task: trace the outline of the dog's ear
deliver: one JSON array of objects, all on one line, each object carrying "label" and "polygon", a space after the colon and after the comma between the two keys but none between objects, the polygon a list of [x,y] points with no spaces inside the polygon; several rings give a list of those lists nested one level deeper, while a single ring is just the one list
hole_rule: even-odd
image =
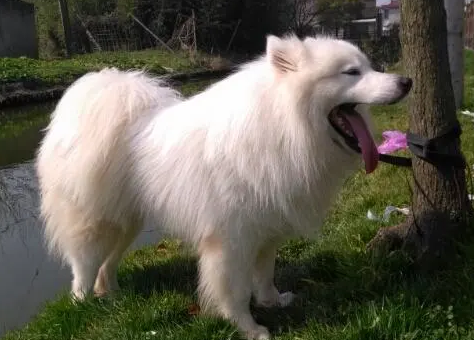
[{"label": "dog's ear", "polygon": [[276,69],[278,73],[286,73],[298,71],[303,54],[304,46],[300,40],[295,36],[291,36],[283,38],[280,38],[273,35],[267,35],[266,51],[267,57],[272,66]]}]

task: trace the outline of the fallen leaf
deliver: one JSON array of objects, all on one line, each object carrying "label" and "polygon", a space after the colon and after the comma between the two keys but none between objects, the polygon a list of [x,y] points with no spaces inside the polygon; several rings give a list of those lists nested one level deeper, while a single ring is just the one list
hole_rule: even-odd
[{"label": "fallen leaf", "polygon": [[198,315],[200,311],[200,309],[199,305],[195,304],[192,304],[188,306],[188,314],[191,315]]}]

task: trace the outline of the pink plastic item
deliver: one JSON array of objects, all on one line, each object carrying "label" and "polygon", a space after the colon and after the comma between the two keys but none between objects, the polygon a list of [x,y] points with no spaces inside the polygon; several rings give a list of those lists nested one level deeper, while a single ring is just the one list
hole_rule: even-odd
[{"label": "pink plastic item", "polygon": [[381,154],[389,154],[399,150],[406,149],[407,145],[406,133],[400,131],[394,130],[396,131],[386,131],[382,133],[384,140],[382,144],[378,146],[378,152]]}]

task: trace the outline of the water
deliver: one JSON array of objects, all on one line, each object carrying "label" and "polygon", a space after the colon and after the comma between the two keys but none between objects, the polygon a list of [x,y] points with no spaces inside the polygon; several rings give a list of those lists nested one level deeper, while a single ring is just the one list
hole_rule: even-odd
[{"label": "water", "polygon": [[[21,327],[39,312],[46,301],[54,298],[59,292],[69,289],[71,276],[68,268],[62,266],[48,255],[44,247],[38,213],[39,200],[37,181],[32,161],[39,143],[43,135],[42,130],[48,122],[48,116],[54,104],[50,103],[0,111],[0,337],[8,330]],[[156,243],[160,237],[156,230],[147,227],[132,245],[132,250],[147,244]]]}]

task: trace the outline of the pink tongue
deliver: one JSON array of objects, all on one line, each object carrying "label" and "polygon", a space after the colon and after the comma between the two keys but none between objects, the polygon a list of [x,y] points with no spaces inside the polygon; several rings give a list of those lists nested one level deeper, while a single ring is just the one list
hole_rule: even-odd
[{"label": "pink tongue", "polygon": [[362,154],[365,164],[366,173],[369,174],[375,170],[378,164],[379,156],[378,150],[376,145],[362,117],[356,112],[354,111],[350,114],[344,115],[350,124],[359,142],[359,147],[361,148]]}]

